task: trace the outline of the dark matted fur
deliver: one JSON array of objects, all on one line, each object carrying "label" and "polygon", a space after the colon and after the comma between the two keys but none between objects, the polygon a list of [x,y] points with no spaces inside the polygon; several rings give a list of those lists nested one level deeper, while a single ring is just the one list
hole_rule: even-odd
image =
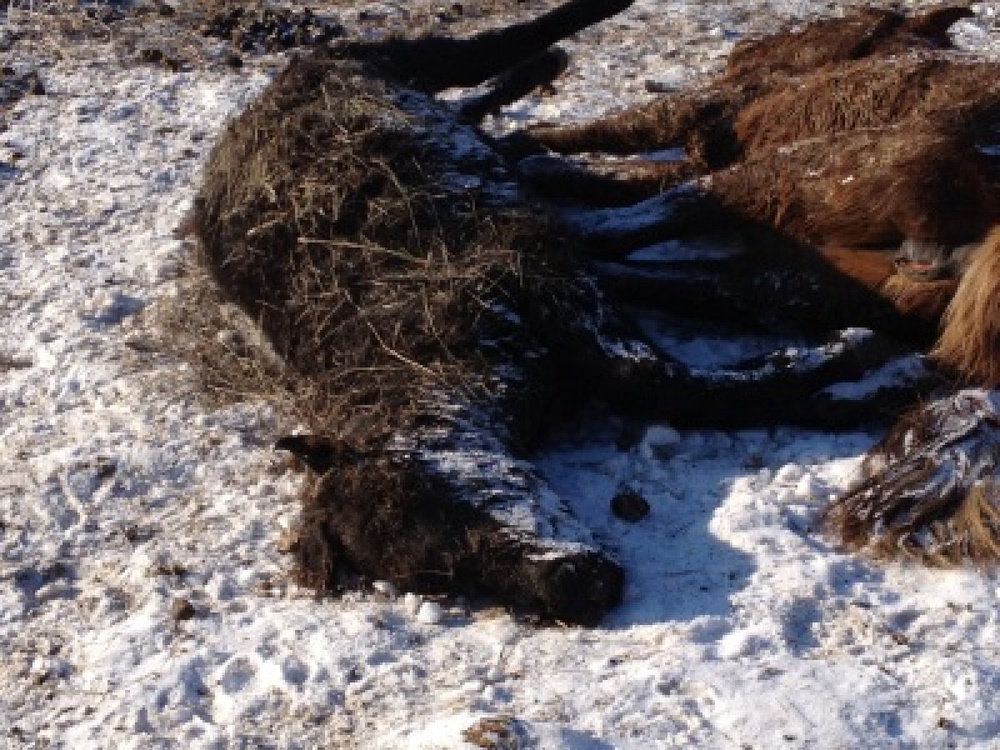
[{"label": "dark matted fur", "polygon": [[886,557],[907,556],[934,564],[955,564],[967,560],[986,563],[1000,560],[1000,482],[996,473],[1000,464],[1000,416],[989,393],[972,390],[922,406],[903,416],[884,439],[867,453],[862,469],[862,480],[858,486],[831,504],[824,512],[823,525],[849,547]]},{"label": "dark matted fur", "polygon": [[303,582],[323,591],[336,581],[338,554],[368,575],[391,581],[406,591],[458,591],[476,595],[487,594],[557,619],[592,624],[619,600],[623,583],[622,571],[591,551],[546,558],[512,537],[505,546],[496,543],[506,532],[500,524],[469,504],[451,497],[456,488],[423,470],[415,459],[389,451],[335,463],[323,476],[311,479],[302,511],[296,554],[302,564]]}]

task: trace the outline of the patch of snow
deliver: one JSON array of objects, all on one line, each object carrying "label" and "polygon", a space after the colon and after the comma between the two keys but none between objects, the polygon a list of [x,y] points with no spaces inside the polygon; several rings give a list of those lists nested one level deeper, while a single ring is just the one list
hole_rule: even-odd
[{"label": "patch of snow", "polygon": [[490,422],[492,417],[474,408],[448,401],[444,394],[434,402],[432,413],[439,422],[438,426],[424,428],[414,435],[396,436],[390,450],[415,456],[431,474],[443,477],[452,488],[470,488],[461,500],[486,513],[519,538],[530,539],[535,559],[553,558],[594,550],[597,546],[589,529],[578,521],[562,498],[552,491],[530,462],[513,459]]},{"label": "patch of snow", "polygon": [[751,358],[760,357],[791,345],[804,348],[808,344],[803,340],[766,333],[754,333],[740,334],[708,322],[685,320],[672,316],[648,314],[640,322],[641,331],[653,341],[658,348],[696,370],[711,371],[723,367],[730,367],[735,363]]},{"label": "patch of snow", "polygon": [[444,611],[440,604],[436,602],[425,601],[421,605],[416,616],[416,620],[423,624],[430,624],[435,625],[441,623],[444,618]]},{"label": "patch of snow", "polygon": [[869,373],[862,379],[856,382],[842,382],[825,388],[822,393],[833,398],[845,400],[862,399],[887,388],[901,388],[919,381],[926,376],[928,366],[924,357],[920,355],[910,355],[893,360]]},{"label": "patch of snow", "polygon": [[680,435],[670,425],[655,425],[646,429],[639,446],[639,453],[645,460],[666,459],[674,452],[681,441]]},{"label": "patch of snow", "polygon": [[585,237],[636,232],[654,227],[670,220],[678,210],[678,204],[693,193],[697,188],[692,185],[681,185],[670,189],[656,196],[627,207],[600,209],[582,209],[572,208],[564,210],[561,215],[562,220],[575,232]]},{"label": "patch of snow", "polygon": [[[535,629],[496,608],[452,608],[433,628],[416,621],[427,601],[408,592],[394,599],[383,586],[339,600],[319,599],[289,583],[289,561],[278,553],[281,533],[295,518],[299,482],[267,448],[291,418],[264,401],[210,409],[183,364],[133,346],[157,306],[177,292],[176,278],[188,249],[171,234],[190,204],[207,151],[228,118],[261,90],[267,76],[249,65],[237,74],[121,66],[94,49],[81,61],[70,55],[45,67],[46,96],[25,98],[10,115],[0,153],[15,149],[25,156],[0,168],[0,326],[0,658],[0,730],[10,747],[267,747],[462,748],[462,732],[486,716],[513,716],[521,745],[550,749],[687,747],[991,747],[998,733],[995,705],[1000,688],[1000,581],[995,573],[874,564],[835,549],[814,529],[823,496],[849,487],[874,433],[823,434],[792,429],[679,433],[666,455],[618,450],[608,425],[590,426],[540,459],[544,480],[599,542],[615,550],[628,572],[626,600],[598,629]],[[554,98],[533,97],[505,110],[506,122],[583,118],[649,97],[647,79],[691,85],[717,66],[732,39],[841,9],[815,0],[716,2],[638,0],[628,12],[567,42],[574,61]],[[969,51],[997,56],[996,3],[983,3],[955,35]],[[618,524],[607,507],[618,486],[639,488],[653,510],[640,524]],[[188,620],[171,614],[179,598],[192,604]],[[385,3],[387,17],[408,9]]]},{"label": "patch of snow", "polygon": [[728,260],[743,254],[747,250],[731,242],[712,242],[694,239],[685,241],[669,240],[652,244],[631,252],[627,257],[628,261],[638,263],[663,263],[663,264]]}]

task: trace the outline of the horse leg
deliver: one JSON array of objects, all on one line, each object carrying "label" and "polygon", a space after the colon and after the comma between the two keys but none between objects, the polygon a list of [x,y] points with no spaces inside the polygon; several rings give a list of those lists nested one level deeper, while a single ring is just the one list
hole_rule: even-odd
[{"label": "horse leg", "polygon": [[373,43],[363,42],[349,45],[347,49],[355,57],[382,61],[410,86],[432,93],[453,87],[469,87],[478,85],[540,54],[557,42],[628,8],[634,0],[571,0],[535,19],[480,33],[464,39],[430,36],[414,39],[393,39]]}]

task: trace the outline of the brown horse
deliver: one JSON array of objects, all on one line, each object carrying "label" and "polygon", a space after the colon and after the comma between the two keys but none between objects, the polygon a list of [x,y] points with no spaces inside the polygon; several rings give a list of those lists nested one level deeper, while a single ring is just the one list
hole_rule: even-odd
[{"label": "brown horse", "polygon": [[[569,126],[537,126],[526,131],[533,145],[561,153],[590,152],[631,153],[683,145],[686,157],[679,161],[631,160],[616,172],[612,161],[588,170],[544,156],[524,160],[520,172],[543,193],[569,193],[579,202],[615,204],[654,194],[660,206],[645,223],[627,228],[581,220],[573,222],[598,254],[617,256],[663,236],[717,232],[719,227],[764,226],[789,241],[789,248],[812,247],[836,274],[846,275],[890,302],[900,313],[938,324],[970,261],[982,266],[997,249],[996,239],[983,240],[1000,218],[1000,163],[985,146],[1000,111],[1000,65],[955,58],[946,32],[948,25],[972,13],[965,7],[943,7],[912,19],[892,11],[867,9],[846,18],[818,21],[801,30],[737,44],[724,73],[702,90],[677,94],[588,123]],[[976,303],[957,299],[935,355],[967,381],[992,386],[998,382],[1000,351],[990,336],[995,324],[966,313]],[[683,191],[669,188],[686,179]]]}]

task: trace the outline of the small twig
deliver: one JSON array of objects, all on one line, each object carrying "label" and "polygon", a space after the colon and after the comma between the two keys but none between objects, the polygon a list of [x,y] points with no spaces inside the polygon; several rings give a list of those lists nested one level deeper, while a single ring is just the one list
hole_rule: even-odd
[{"label": "small twig", "polygon": [[440,375],[433,370],[404,355],[391,347],[386,343],[371,322],[366,319],[365,324],[375,339],[385,352],[394,358],[425,374],[436,380],[441,381]]}]

